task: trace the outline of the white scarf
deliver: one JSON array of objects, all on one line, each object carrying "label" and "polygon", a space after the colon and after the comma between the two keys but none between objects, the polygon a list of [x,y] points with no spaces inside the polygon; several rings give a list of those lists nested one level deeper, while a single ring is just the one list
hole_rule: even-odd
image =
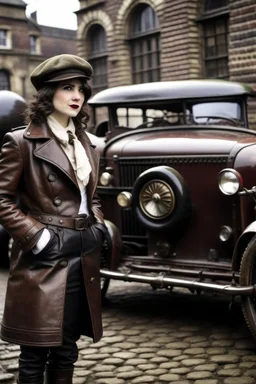
[{"label": "white scarf", "polygon": [[47,119],[47,122],[51,130],[56,137],[63,146],[66,147],[70,146],[69,139],[67,131],[71,131],[74,137],[73,143],[74,147],[74,153],[76,165],[75,166],[75,171],[78,178],[83,184],[85,187],[88,183],[89,175],[92,169],[84,148],[81,143],[77,138],[75,134],[75,127],[72,119],[70,118],[68,126],[65,128],[55,119],[50,115]]}]

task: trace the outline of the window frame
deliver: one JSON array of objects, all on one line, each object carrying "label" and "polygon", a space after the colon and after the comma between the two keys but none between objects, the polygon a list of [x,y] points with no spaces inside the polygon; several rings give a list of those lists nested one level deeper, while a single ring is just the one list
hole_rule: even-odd
[{"label": "window frame", "polygon": [[[204,71],[204,75],[206,78],[229,79],[229,49],[228,45],[229,39],[228,40],[229,32],[229,7],[230,6],[226,5],[221,7],[212,9],[207,11],[203,11],[201,17],[195,20],[201,24],[202,32],[202,39],[204,44],[203,57]],[[207,55],[207,36],[207,28],[211,29],[210,28],[209,23],[211,23],[211,27],[214,31],[211,37],[213,38],[214,42],[215,55]],[[218,50],[220,46],[217,41],[217,40],[222,34],[225,40],[225,45],[226,49],[225,53],[218,54]],[[225,30],[223,34],[217,32],[216,29],[217,29],[216,22],[223,22],[224,28]],[[207,72],[208,74],[210,69],[210,64],[213,64],[215,72],[212,76],[207,76]],[[225,60],[225,72],[222,76],[221,71],[221,61]]]},{"label": "window frame", "polygon": [[[8,70],[4,69],[0,69],[0,90],[10,90],[10,74]],[[3,78],[1,78],[1,74],[4,74],[6,76],[4,80],[6,80],[7,87],[4,87],[2,88],[1,84],[4,83]]]},{"label": "window frame", "polygon": [[[40,43],[39,36],[34,34],[30,34],[29,36],[29,40],[30,54],[39,54],[40,52]],[[32,39],[34,39],[35,45],[34,43],[35,50],[32,50],[31,38]]]},{"label": "window frame", "polygon": [[0,49],[10,49],[12,48],[11,39],[11,32],[9,28],[10,27],[0,26],[0,36],[2,31],[3,32],[5,33],[5,38],[4,36],[5,42],[5,44],[1,44],[1,37],[0,40]]},{"label": "window frame", "polygon": [[[94,23],[89,29],[87,35],[87,40],[89,43],[88,56],[88,60],[93,68],[93,74],[91,82],[92,89],[92,93],[94,94],[104,89],[108,88],[108,63],[107,40],[107,35],[104,27],[98,23]],[[93,33],[97,32],[97,27],[100,32],[98,36],[101,43],[101,38],[100,33],[104,32],[105,43],[103,47],[101,47],[97,50],[93,50],[92,43],[91,44],[92,39],[90,38]],[[95,43],[95,34],[93,38]]]},{"label": "window frame", "polygon": [[[154,9],[149,4],[144,4],[136,7],[134,10],[132,16],[137,12],[141,13],[136,15],[136,20],[131,17],[129,38],[128,36],[127,42],[130,48],[130,54],[132,78],[133,84],[157,81],[160,81],[161,77],[161,70],[160,55],[161,51],[160,46],[161,41],[160,38],[160,32],[157,15]],[[141,31],[134,31],[134,27],[139,17],[143,17],[143,12],[149,7],[154,13],[154,18],[156,22],[153,28],[145,29]],[[146,24],[147,20],[140,19],[141,25]],[[146,18],[146,13],[144,13],[144,14]]]}]

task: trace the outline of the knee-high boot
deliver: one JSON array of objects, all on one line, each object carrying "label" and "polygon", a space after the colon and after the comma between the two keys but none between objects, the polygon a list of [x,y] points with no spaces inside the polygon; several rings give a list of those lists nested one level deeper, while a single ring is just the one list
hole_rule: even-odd
[{"label": "knee-high boot", "polygon": [[45,374],[45,384],[72,384],[73,373],[74,369],[64,369],[62,370],[46,369]]}]

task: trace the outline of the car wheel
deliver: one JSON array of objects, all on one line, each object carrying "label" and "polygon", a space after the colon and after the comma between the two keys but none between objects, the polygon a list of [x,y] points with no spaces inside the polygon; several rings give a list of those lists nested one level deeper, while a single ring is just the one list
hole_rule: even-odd
[{"label": "car wheel", "polygon": [[147,170],[138,177],[134,185],[132,194],[133,198],[132,204],[135,214],[142,225],[150,230],[157,231],[164,231],[176,228],[188,220],[191,209],[191,203],[188,189],[184,179],[175,169],[167,166],[159,166]]},{"label": "car wheel", "polygon": [[[240,271],[240,285],[242,286],[255,285],[256,283],[256,237],[255,235],[248,245],[243,254],[241,262]],[[242,310],[248,327],[252,333],[253,337],[256,339],[256,296],[241,296]]]}]

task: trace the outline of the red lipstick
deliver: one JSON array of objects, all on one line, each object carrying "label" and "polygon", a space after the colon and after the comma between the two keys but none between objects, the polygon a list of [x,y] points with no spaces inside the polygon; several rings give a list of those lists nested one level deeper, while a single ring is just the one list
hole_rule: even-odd
[{"label": "red lipstick", "polygon": [[77,105],[70,105],[70,107],[74,109],[78,109],[80,107]]}]

